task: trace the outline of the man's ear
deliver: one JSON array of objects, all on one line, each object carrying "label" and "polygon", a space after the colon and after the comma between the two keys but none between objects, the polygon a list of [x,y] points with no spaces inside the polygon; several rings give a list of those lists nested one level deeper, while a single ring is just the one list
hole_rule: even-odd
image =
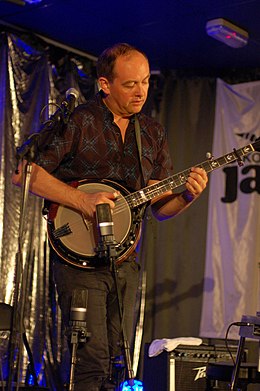
[{"label": "man's ear", "polygon": [[101,77],[98,79],[98,83],[100,87],[103,91],[105,94],[109,94],[110,90],[110,85],[108,79],[104,78],[106,77]]}]

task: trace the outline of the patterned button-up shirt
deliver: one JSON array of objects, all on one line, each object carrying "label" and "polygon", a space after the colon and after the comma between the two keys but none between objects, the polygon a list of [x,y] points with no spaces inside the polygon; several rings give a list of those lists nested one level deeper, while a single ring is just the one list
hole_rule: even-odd
[{"label": "patterned button-up shirt", "polygon": [[[140,168],[138,149],[135,134],[135,115],[131,118],[123,142],[120,130],[113,120],[113,115],[105,105],[99,92],[93,99],[84,104],[77,107],[72,114],[68,124],[60,134],[55,134],[50,143],[39,151],[36,163],[40,165],[61,180],[67,182],[83,179],[108,179],[118,182],[129,189],[138,190],[142,187],[142,176]],[[141,130],[142,158],[142,166],[145,185],[150,179],[161,180],[172,175],[172,165],[164,128],[157,122],[143,113],[137,114]]]}]

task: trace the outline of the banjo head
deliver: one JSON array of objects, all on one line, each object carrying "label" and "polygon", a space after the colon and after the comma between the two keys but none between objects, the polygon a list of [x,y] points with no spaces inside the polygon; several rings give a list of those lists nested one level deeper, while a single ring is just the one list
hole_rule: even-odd
[{"label": "banjo head", "polygon": [[[98,256],[96,250],[98,243],[98,234],[97,223],[95,219],[88,219],[75,209],[67,207],[63,205],[59,205],[57,209],[55,217],[48,223],[48,235],[52,246],[56,253],[66,261],[76,266],[84,268],[94,267],[101,263],[101,259]],[[138,241],[140,234],[136,236],[136,224],[133,225],[132,214],[128,203],[124,195],[129,193],[125,188],[111,181],[105,180],[98,182],[92,182],[85,180],[79,182],[78,189],[86,193],[107,192],[114,192],[119,189],[120,194],[115,202],[115,207],[112,211],[112,218],[114,225],[114,234],[119,262],[133,251],[137,242],[130,253],[130,248]]]}]

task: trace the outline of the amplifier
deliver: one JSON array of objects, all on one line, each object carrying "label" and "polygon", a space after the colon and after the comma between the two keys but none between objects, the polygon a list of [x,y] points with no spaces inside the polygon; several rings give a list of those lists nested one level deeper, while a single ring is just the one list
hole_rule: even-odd
[{"label": "amplifier", "polygon": [[[225,346],[193,346],[179,345],[175,350],[169,353],[165,351],[155,357],[148,357],[149,344],[146,344],[143,371],[144,391],[206,391],[214,389],[221,391],[225,391],[229,390],[228,383],[217,381],[217,384],[210,384],[206,377],[206,373],[207,363],[212,362],[231,362],[232,360]],[[237,347],[233,346],[229,348],[234,358],[236,357]]]}]

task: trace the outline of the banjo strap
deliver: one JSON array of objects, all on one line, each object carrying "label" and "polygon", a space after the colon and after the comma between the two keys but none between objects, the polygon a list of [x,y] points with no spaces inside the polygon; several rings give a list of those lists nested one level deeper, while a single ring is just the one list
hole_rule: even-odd
[{"label": "banjo strap", "polygon": [[138,150],[138,155],[139,163],[141,174],[141,186],[143,187],[145,186],[145,182],[143,170],[142,163],[142,152],[141,137],[141,133],[140,124],[137,115],[135,115],[135,132],[136,142]]}]

